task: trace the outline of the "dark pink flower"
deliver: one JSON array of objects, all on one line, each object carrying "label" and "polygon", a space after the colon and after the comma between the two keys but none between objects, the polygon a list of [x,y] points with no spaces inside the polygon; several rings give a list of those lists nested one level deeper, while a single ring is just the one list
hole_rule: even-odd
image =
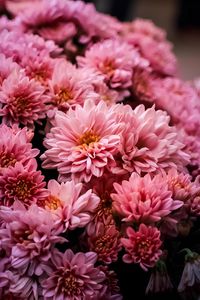
[{"label": "dark pink flower", "polygon": [[99,294],[102,287],[102,283],[105,277],[104,273],[94,266],[97,257],[94,252],[81,253],[81,252],[75,254],[69,249],[63,254],[56,252],[52,258],[52,261],[54,265],[54,270],[49,274],[49,278],[45,280],[42,284],[43,290],[43,295],[45,300],[56,299],[61,299],[65,300],[70,299],[74,299],[78,300],[85,299],[98,299]]},{"label": "dark pink flower", "polygon": [[32,149],[32,145],[28,140],[27,135],[27,131],[24,127],[24,129],[18,129],[17,133],[16,131],[15,133],[15,127],[10,128],[5,125],[0,125],[0,134],[1,138],[0,143],[0,174],[7,168],[11,166],[15,166],[16,162],[20,162],[25,167],[29,162],[31,160],[40,152],[36,149]]},{"label": "dark pink flower", "polygon": [[95,224],[95,232],[90,235],[90,231],[88,230],[89,235],[88,240],[88,242],[90,250],[95,252],[98,256],[98,261],[101,261],[108,264],[118,259],[118,254],[121,249],[120,236],[120,234],[115,225],[112,223],[107,222],[107,224],[105,224],[98,222],[100,223]]},{"label": "dark pink flower", "polygon": [[11,167],[4,170],[3,175],[0,176],[0,200],[2,205],[9,206],[13,205],[14,201],[21,201],[24,205],[28,206],[33,203],[37,203],[37,201],[44,199],[47,195],[47,191],[43,188],[45,187],[44,176],[41,175],[41,171],[36,171],[37,165],[36,161],[32,160],[24,167],[21,163],[17,162],[14,167]]},{"label": "dark pink flower", "polygon": [[140,224],[139,230],[137,231],[128,226],[126,233],[128,238],[122,238],[121,241],[127,253],[123,257],[124,262],[129,263],[139,263],[142,268],[146,270],[150,267],[154,267],[155,264],[159,259],[162,253],[161,249],[160,231],[155,227],[147,226],[144,224]]},{"label": "dark pink flower", "polygon": [[100,300],[122,300],[123,298],[121,294],[119,294],[120,290],[116,273],[112,270],[111,270],[106,266],[99,265],[99,269],[104,272],[105,276],[106,276],[104,281],[103,282],[104,286],[103,287],[103,292],[101,298],[100,296]]},{"label": "dark pink flower", "polygon": [[23,71],[18,71],[14,70],[7,78],[3,83],[0,93],[0,114],[3,118],[3,122],[10,125],[11,124],[20,123],[24,125],[33,126],[34,121],[38,121],[45,117],[46,108],[45,104],[47,100],[46,96],[44,96],[44,88],[37,82],[26,77]]}]

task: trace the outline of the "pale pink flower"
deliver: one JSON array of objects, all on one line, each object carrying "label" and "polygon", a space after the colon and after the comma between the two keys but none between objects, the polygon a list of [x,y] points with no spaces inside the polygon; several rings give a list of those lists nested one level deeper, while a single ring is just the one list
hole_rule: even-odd
[{"label": "pale pink flower", "polygon": [[104,76],[104,81],[111,89],[115,89],[122,92],[122,97],[129,95],[128,89],[131,85],[131,81],[132,77],[133,67],[137,65],[140,59],[139,55],[135,49],[127,44],[118,40],[111,39],[113,40],[106,40],[103,42],[95,44],[85,53],[85,57],[79,57],[77,58],[79,66],[83,67],[87,66],[93,69],[100,74]]},{"label": "pale pink flower", "polygon": [[145,37],[149,37],[158,42],[164,41],[166,38],[166,32],[162,29],[156,26],[151,20],[145,19],[136,19],[133,21],[124,23],[121,29],[124,36],[131,34],[138,33],[144,36],[145,39]]},{"label": "pale pink flower", "polygon": [[96,224],[95,228],[95,232],[91,234],[88,232],[89,235],[88,240],[89,249],[94,252],[97,253],[98,257],[98,261],[105,262],[103,263],[109,264],[117,260],[118,258],[118,254],[121,249],[120,236],[120,232],[119,232],[114,224],[109,224],[109,222],[108,221],[106,225],[100,222]]},{"label": "pale pink flower", "polygon": [[147,226],[141,223],[139,229],[140,230],[136,231],[130,227],[128,227],[126,233],[129,238],[122,238],[121,241],[127,253],[123,257],[123,261],[127,263],[139,263],[141,267],[146,271],[149,267],[154,267],[156,263],[159,259],[162,253],[161,246],[162,243],[160,239],[160,231],[155,227]]},{"label": "pale pink flower", "polygon": [[157,266],[156,264],[155,270],[153,270],[150,277],[149,282],[146,288],[146,294],[153,293],[162,293],[173,289],[173,286],[167,271],[167,268],[164,262],[165,261],[158,261]]},{"label": "pale pink flower", "polygon": [[94,266],[97,258],[96,254],[93,252],[82,253],[80,252],[75,254],[69,249],[63,254],[56,251],[52,259],[54,266],[54,270],[49,274],[49,278],[45,280],[42,284],[43,290],[43,295],[45,300],[56,299],[61,299],[65,300],[70,299],[75,299],[79,300],[84,299],[98,299],[102,287],[102,283],[105,277],[104,273]]},{"label": "pale pink flower", "polygon": [[36,171],[37,165],[36,160],[30,160],[28,164],[27,164],[25,168],[22,164],[17,162],[14,167],[11,167],[4,170],[3,175],[0,176],[0,200],[2,205],[11,206],[16,201],[21,201],[24,205],[28,206],[32,203],[36,203],[43,199],[47,196],[47,191],[43,188],[45,187],[44,176],[41,175],[41,171]]},{"label": "pale pink flower", "polygon": [[200,257],[197,253],[193,252],[192,253],[189,249],[185,249],[187,250],[187,253],[185,257],[185,265],[180,282],[178,287],[178,291],[181,292],[185,291],[188,288],[190,288],[200,284]]},{"label": "pale pink flower", "polygon": [[168,189],[167,183],[164,179],[160,174],[154,176],[153,178],[148,174],[141,178],[137,173],[132,173],[132,174],[128,181],[122,181],[122,184],[114,183],[114,187],[117,192],[111,195],[113,202],[113,206],[116,211],[119,215],[123,216],[123,221],[130,222],[137,222],[152,223],[160,221],[164,217],[168,215],[173,211],[179,208],[183,205],[183,202],[178,200],[174,200],[171,198],[172,194]]},{"label": "pale pink flower", "polygon": [[[52,76],[52,80],[49,81],[49,84],[51,100],[50,103],[52,107],[56,107],[61,110],[66,109],[73,105],[73,106],[77,104],[83,105],[84,101],[90,100],[95,102],[100,97],[94,92],[94,88],[92,84],[95,74],[91,74],[90,70],[79,69],[70,63],[63,60],[61,60],[56,63]],[[98,82],[98,74],[96,80]]]},{"label": "pale pink flower", "polygon": [[48,150],[43,155],[43,167],[48,168],[57,168],[60,175],[60,180],[63,181],[70,177],[75,180],[89,182],[92,176],[101,177],[105,169],[109,168],[115,163],[113,155],[116,153],[120,138],[119,135],[121,124],[117,124],[112,108],[108,108],[106,104],[102,101],[96,105],[92,102],[86,101],[83,106],[77,105],[75,110],[70,109],[65,115],[63,112],[57,112],[54,123],[55,124],[45,139],[44,144]]},{"label": "pale pink flower", "polygon": [[25,167],[29,162],[31,160],[40,152],[36,149],[32,149],[32,144],[28,141],[26,128],[22,129],[18,129],[17,133],[16,131],[15,133],[15,127],[10,128],[5,125],[0,125],[0,137],[1,135],[0,144],[0,174],[7,168],[11,166],[15,166],[16,162],[19,162]]},{"label": "pale pink flower", "polygon": [[23,71],[19,71],[15,70],[7,78],[3,83],[0,93],[0,114],[3,118],[3,123],[10,124],[20,123],[24,125],[33,126],[34,122],[44,118],[45,116],[46,107],[45,104],[48,98],[44,94],[44,88],[37,82],[26,77]]},{"label": "pale pink flower", "polygon": [[45,208],[51,211],[55,216],[56,224],[60,226],[64,230],[68,229],[68,228],[72,230],[78,227],[84,227],[91,219],[91,214],[96,208],[99,202],[99,198],[89,190],[83,194],[82,189],[82,184],[80,183],[75,184],[73,181],[68,182],[59,184],[56,180],[50,180],[48,184],[48,191],[51,193],[45,201]]},{"label": "pale pink flower", "polygon": [[121,141],[119,147],[119,151],[115,158],[117,162],[117,167],[112,168],[112,172],[119,174],[137,172],[137,173],[146,172],[154,172],[157,170],[162,171],[163,169],[167,169],[174,167],[181,169],[189,163],[190,156],[183,150],[185,146],[182,142],[176,128],[169,125],[170,118],[166,113],[160,110],[156,111],[154,107],[147,109],[142,105],[137,106],[133,111],[130,106],[115,105],[116,116],[117,120],[124,123],[123,130],[121,134]]},{"label": "pale pink flower", "polygon": [[100,100],[102,100],[109,106],[113,104],[114,104],[119,101],[120,97],[119,93],[115,90],[109,89],[107,85],[103,82],[100,83],[95,85],[95,92],[100,96],[99,99]]},{"label": "pale pink flower", "polygon": [[26,274],[30,276],[34,275],[39,276],[45,272],[45,268],[48,268],[48,262],[52,256],[52,252],[56,243],[66,241],[65,239],[56,235],[54,225],[54,221],[51,214],[43,209],[38,207],[37,205],[32,205],[27,211],[21,203],[16,203],[13,209],[1,210],[0,215],[1,219],[3,219],[6,225],[5,228],[0,229],[0,235],[2,243],[8,250],[11,249],[11,266],[21,274]]}]

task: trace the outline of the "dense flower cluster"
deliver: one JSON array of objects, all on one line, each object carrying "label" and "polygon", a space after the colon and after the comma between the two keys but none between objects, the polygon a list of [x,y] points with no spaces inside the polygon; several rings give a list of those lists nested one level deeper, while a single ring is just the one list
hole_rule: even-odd
[{"label": "dense flower cluster", "polygon": [[[200,117],[200,81],[184,82],[177,76],[177,61],[164,31],[156,27],[151,21],[138,19],[128,23],[124,23],[96,11],[93,5],[71,0],[42,0],[26,1],[5,0],[0,3],[0,95],[0,299],[51,300],[121,300],[127,284],[120,274],[127,266],[152,272],[145,293],[162,292],[172,289],[171,272],[167,270],[168,262],[174,259],[176,250],[180,254],[192,227],[193,233],[198,228],[200,213]],[[185,265],[178,289],[181,293],[190,288],[200,285],[200,263],[199,254],[186,249]]]}]

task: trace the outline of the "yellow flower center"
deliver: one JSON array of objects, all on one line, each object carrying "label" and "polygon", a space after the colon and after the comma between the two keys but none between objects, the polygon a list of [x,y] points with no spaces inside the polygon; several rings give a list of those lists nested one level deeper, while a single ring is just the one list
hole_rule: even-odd
[{"label": "yellow flower center", "polygon": [[60,199],[55,196],[51,195],[50,195],[45,202],[45,206],[49,208],[49,209],[53,211],[54,210],[55,210],[59,207],[61,207],[61,203]]},{"label": "yellow flower center", "polygon": [[11,184],[9,192],[11,193],[9,194],[18,198],[18,200],[24,201],[24,202],[28,200],[28,197],[29,199],[32,193],[32,190],[33,186],[32,182],[29,181],[24,179],[20,179],[20,180],[16,182]]},{"label": "yellow flower center", "polygon": [[79,138],[78,144],[81,145],[88,145],[88,146],[93,143],[98,142],[100,139],[99,135],[96,134],[91,130],[86,132]]},{"label": "yellow flower center", "polygon": [[111,75],[113,74],[115,70],[115,66],[113,61],[108,59],[107,60],[106,59],[102,65],[101,67],[100,65],[100,69],[104,74]]},{"label": "yellow flower center", "polygon": [[58,98],[57,102],[60,104],[67,102],[73,99],[73,95],[71,91],[65,88],[61,88],[58,94]]},{"label": "yellow flower center", "polygon": [[14,166],[17,160],[16,159],[13,153],[4,153],[4,152],[0,154],[0,165],[3,169],[4,168],[11,166]]}]

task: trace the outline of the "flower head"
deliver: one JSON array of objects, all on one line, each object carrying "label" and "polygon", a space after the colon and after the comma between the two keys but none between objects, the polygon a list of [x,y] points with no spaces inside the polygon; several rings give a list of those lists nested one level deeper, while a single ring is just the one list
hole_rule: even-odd
[{"label": "flower head", "polygon": [[0,173],[2,173],[6,168],[15,166],[16,162],[22,163],[25,167],[39,152],[40,151],[36,149],[32,149],[32,144],[28,142],[27,132],[26,128],[22,129],[17,129],[19,130],[15,132],[16,129],[14,125],[11,129],[5,125],[0,125],[0,134],[1,138],[0,143]]},{"label": "flower head", "polygon": [[27,211],[24,206],[18,203],[15,203],[14,208],[10,208],[6,210],[1,210],[0,217],[5,223],[5,227],[0,230],[0,235],[2,243],[8,251],[11,250],[11,266],[22,274],[29,274],[29,276],[35,275],[40,276],[45,271],[45,267],[51,256],[55,244],[59,242],[65,241],[65,239],[60,237],[55,234],[54,221],[50,213],[41,208],[36,205],[32,205]]},{"label": "flower head", "polygon": [[112,108],[108,108],[106,104],[103,101],[96,105],[92,102],[86,101],[83,107],[77,105],[75,110],[70,109],[67,113],[57,112],[54,123],[55,124],[46,138],[44,144],[48,149],[42,157],[44,160],[43,166],[47,168],[57,168],[60,174],[60,180],[63,181],[70,177],[76,180],[88,182],[93,176],[98,177],[102,176],[105,169],[115,164],[113,154],[116,153],[120,138],[118,134],[120,130],[120,124],[116,123],[115,115],[113,113]]},{"label": "flower head", "polygon": [[139,263],[141,267],[145,270],[150,267],[153,267],[160,257],[162,253],[161,248],[160,231],[155,227],[148,227],[143,224],[141,224],[138,231],[136,231],[129,226],[126,231],[128,238],[122,238],[121,241],[127,253],[123,257],[124,262],[129,263]]},{"label": "flower head", "polygon": [[3,175],[0,176],[0,200],[2,205],[9,206],[13,205],[14,201],[21,201],[24,205],[28,206],[39,201],[43,199],[47,196],[47,191],[44,189],[45,183],[43,180],[45,178],[42,176],[40,171],[36,171],[37,166],[36,161],[32,160],[24,167],[21,162],[17,162],[14,167],[11,167],[4,170]]},{"label": "flower head", "polygon": [[91,218],[91,214],[95,209],[99,203],[99,199],[96,195],[92,193],[92,190],[89,190],[83,194],[82,189],[82,184],[80,183],[75,184],[72,180],[68,182],[59,184],[56,180],[50,180],[48,184],[48,191],[51,193],[45,201],[45,208],[51,211],[55,216],[56,223],[61,226],[63,230],[70,229],[74,229],[78,227],[83,227],[89,222]]},{"label": "flower head", "polygon": [[3,118],[3,122],[10,125],[11,124],[20,123],[24,125],[33,126],[34,121],[37,121],[45,117],[46,105],[45,107],[46,97],[42,94],[44,93],[44,89],[41,85],[25,76],[24,71],[13,71],[7,78],[3,83],[0,94],[0,114]]},{"label": "flower head", "polygon": [[176,200],[176,201],[171,198],[172,193],[168,190],[168,186],[162,175],[159,174],[154,176],[153,178],[148,174],[141,178],[137,173],[133,173],[128,181],[122,181],[122,184],[114,183],[114,187],[117,193],[112,194],[113,204],[114,209],[116,210],[118,214],[123,216],[124,221],[151,223],[158,222],[164,217],[168,215],[173,211],[179,208],[183,205],[183,201]]},{"label": "flower head", "polygon": [[96,254],[92,252],[82,253],[80,252],[75,254],[69,249],[63,254],[56,252],[52,260],[54,267],[53,272],[49,273],[49,278],[45,280],[42,284],[43,288],[43,295],[45,300],[56,299],[60,298],[65,300],[70,299],[75,299],[79,300],[84,299],[98,299],[98,296],[102,287],[102,282],[105,276],[104,273],[94,266],[96,259]]}]

